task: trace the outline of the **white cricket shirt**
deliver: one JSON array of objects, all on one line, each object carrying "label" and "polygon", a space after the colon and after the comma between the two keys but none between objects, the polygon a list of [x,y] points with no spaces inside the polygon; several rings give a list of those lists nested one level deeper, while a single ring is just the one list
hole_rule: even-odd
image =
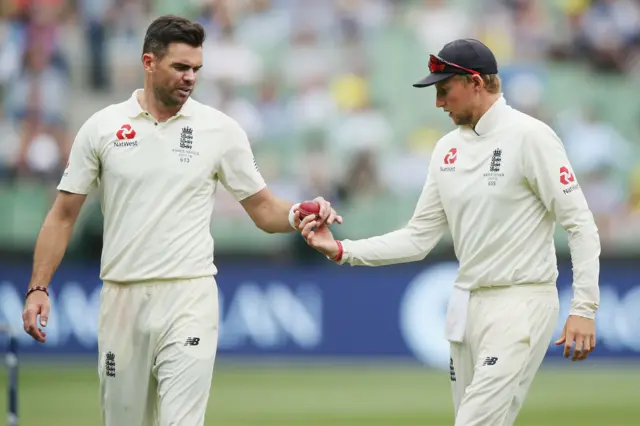
[{"label": "white cricket shirt", "polygon": [[462,126],[446,135],[437,143],[431,159],[427,180],[412,218],[404,228],[381,236],[355,241],[343,240],[344,253],[342,263],[373,266],[413,261],[423,258],[433,249],[448,227],[451,233],[459,267],[455,286],[466,291],[481,287],[541,283],[555,283],[558,274],[553,237],[557,220],[568,233],[573,269],[574,296],[570,313],[593,318],[599,303],[599,266],[600,240],[594,220],[560,140],[551,128],[542,122],[512,108],[500,97],[480,120],[474,130]]},{"label": "white cricket shirt", "polygon": [[265,183],[257,169],[247,136],[237,122],[221,112],[189,98],[178,114],[165,122],[157,122],[152,115],[143,110],[137,100],[137,90],[128,101],[109,106],[90,117],[79,130],[72,147],[69,162],[57,189],[85,195],[97,186],[101,186],[101,202],[104,219],[104,239],[100,276],[103,281],[130,282],[153,279],[179,279],[213,275],[217,273],[213,260],[214,245],[210,228],[215,194],[219,181],[239,201],[265,188]]}]

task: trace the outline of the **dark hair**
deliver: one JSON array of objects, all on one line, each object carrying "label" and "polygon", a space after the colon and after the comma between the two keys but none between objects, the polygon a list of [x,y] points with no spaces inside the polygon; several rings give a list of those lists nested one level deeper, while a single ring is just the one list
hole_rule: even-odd
[{"label": "dark hair", "polygon": [[175,43],[184,43],[194,47],[199,47],[203,45],[206,36],[205,31],[202,25],[198,23],[185,18],[173,15],[165,15],[159,17],[152,22],[149,26],[146,33],[143,46],[143,53],[152,53],[159,57],[164,56],[170,44]]}]

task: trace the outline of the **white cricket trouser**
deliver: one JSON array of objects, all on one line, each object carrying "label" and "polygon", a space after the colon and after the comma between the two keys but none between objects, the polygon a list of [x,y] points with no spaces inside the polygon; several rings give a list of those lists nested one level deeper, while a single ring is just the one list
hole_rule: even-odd
[{"label": "white cricket trouser", "polygon": [[471,293],[464,341],[460,343],[451,342],[451,379],[455,416],[455,426],[509,426],[513,425],[536,373],[542,362],[551,340],[559,316],[559,303],[556,285],[533,284],[501,288],[479,289]]},{"label": "white cricket trouser", "polygon": [[102,291],[98,333],[100,390],[103,426],[203,426],[208,401],[218,340],[218,292],[214,276],[204,278],[123,284],[105,282]]}]

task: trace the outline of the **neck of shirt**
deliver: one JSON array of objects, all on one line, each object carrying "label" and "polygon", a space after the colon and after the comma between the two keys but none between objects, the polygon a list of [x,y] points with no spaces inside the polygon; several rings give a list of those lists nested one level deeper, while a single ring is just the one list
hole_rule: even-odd
[{"label": "neck of shirt", "polygon": [[[146,93],[146,89],[138,93],[137,98],[139,104],[142,110],[151,114],[156,121],[161,122],[165,122],[172,118],[180,111],[180,107],[169,109],[164,108],[158,105],[159,104],[153,95]],[[156,108],[150,108],[150,104],[156,106]]]},{"label": "neck of shirt", "polygon": [[462,130],[470,133],[476,136],[483,136],[494,130],[499,124],[501,112],[503,112],[508,107],[504,98],[501,94],[491,105],[486,112],[482,114],[475,126],[462,126]]},{"label": "neck of shirt", "polygon": [[156,111],[151,111],[145,106],[148,106],[145,96],[145,89],[136,89],[129,100],[129,116],[133,118],[141,116],[147,116],[145,117],[152,120],[157,123],[155,124],[168,122],[175,118],[192,115],[193,107],[191,103],[193,102],[190,98],[179,108],[175,111],[171,113],[159,113]]}]

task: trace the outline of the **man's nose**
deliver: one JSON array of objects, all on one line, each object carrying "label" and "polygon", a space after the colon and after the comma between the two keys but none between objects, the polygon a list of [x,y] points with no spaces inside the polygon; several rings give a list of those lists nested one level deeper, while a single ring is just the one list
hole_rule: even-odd
[{"label": "man's nose", "polygon": [[191,82],[195,81],[196,76],[195,71],[191,69],[191,70],[186,71],[183,76],[183,80],[188,81],[186,82]]}]

